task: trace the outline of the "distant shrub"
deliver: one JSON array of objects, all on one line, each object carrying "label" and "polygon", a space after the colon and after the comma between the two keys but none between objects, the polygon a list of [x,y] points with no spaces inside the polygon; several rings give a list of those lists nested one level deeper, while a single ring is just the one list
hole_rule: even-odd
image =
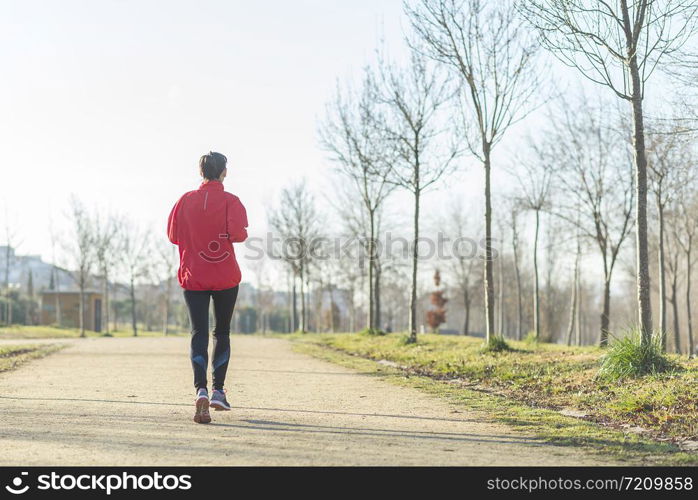
[{"label": "distant shrub", "polygon": [[537,344],[539,340],[537,336],[535,331],[529,331],[523,340],[526,344],[529,344],[533,345]]},{"label": "distant shrub", "polygon": [[403,345],[417,345],[418,341],[414,339],[408,334],[405,335],[401,336],[400,341]]},{"label": "distant shrub", "polygon": [[675,370],[676,366],[663,352],[661,335],[657,333],[653,334],[649,342],[643,345],[641,331],[634,329],[626,333],[623,337],[614,339],[606,354],[601,359],[601,366],[597,377],[604,379],[616,380],[629,377],[640,377],[645,375],[656,374]]},{"label": "distant shrub", "polygon": [[376,328],[366,328],[362,330],[359,333],[363,335],[376,336],[381,336],[386,335],[386,332],[380,329]]},{"label": "distant shrub", "polygon": [[487,341],[483,344],[482,351],[484,353],[511,351],[512,349],[505,340],[502,336],[497,336],[495,335],[490,338],[488,343]]}]

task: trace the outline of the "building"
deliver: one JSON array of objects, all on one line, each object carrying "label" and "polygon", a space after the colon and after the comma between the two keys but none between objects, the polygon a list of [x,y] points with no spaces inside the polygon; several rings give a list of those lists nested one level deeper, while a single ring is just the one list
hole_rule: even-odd
[{"label": "building", "polygon": [[[79,328],[79,317],[80,295],[79,291],[64,291],[58,292],[48,290],[40,292],[40,323],[43,325],[57,324],[56,311],[56,300],[58,300],[61,313],[61,326],[75,328]],[[100,332],[102,329],[102,297],[101,293],[93,291],[85,291],[84,325],[85,329]]]},{"label": "building", "polygon": [[[19,289],[23,292],[27,291],[28,278],[31,272],[35,291],[44,288],[49,288],[52,281],[55,288],[59,290],[72,290],[76,288],[74,280],[68,270],[53,265],[43,261],[39,255],[17,255],[14,249],[5,245],[0,245],[0,279],[4,280],[6,271],[10,285]],[[9,269],[5,268],[9,261]]]}]

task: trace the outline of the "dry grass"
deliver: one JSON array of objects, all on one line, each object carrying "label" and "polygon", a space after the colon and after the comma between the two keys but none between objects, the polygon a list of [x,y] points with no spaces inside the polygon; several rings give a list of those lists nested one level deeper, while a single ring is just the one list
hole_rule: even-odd
[{"label": "dry grass", "polygon": [[616,380],[601,379],[597,376],[604,351],[595,347],[571,347],[549,344],[533,345],[529,343],[509,341],[512,351],[482,352],[482,339],[451,336],[421,335],[418,344],[405,344],[401,334],[374,336],[355,334],[304,335],[303,340],[324,345],[344,352],[375,360],[388,360],[397,364],[406,371],[439,379],[447,379],[471,387],[480,387],[531,406],[558,410],[573,409],[586,415],[586,419],[618,426],[641,427],[657,437],[665,437],[677,440],[698,439],[698,361],[671,356],[676,368],[670,372]]}]

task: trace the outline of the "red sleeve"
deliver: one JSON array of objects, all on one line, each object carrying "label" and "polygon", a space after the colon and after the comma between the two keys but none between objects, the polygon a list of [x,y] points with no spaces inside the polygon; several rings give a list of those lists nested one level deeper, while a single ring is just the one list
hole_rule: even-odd
[{"label": "red sleeve", "polygon": [[181,204],[182,199],[180,199],[174,206],[171,211],[168,218],[167,231],[168,237],[170,242],[174,244],[178,244],[178,226],[177,221],[179,213],[179,209]]},{"label": "red sleeve", "polygon": [[239,199],[240,198],[235,198],[230,208],[228,215],[228,229],[230,234],[229,237],[232,242],[242,242],[246,240],[248,235],[247,232],[248,222],[245,208]]}]

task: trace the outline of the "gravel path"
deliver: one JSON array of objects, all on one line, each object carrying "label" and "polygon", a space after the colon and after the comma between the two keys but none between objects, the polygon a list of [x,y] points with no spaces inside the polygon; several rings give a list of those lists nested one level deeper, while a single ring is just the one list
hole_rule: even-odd
[{"label": "gravel path", "polygon": [[345,368],[293,352],[288,341],[251,336],[233,336],[228,395],[234,411],[213,413],[213,423],[206,425],[193,424],[193,392],[187,338],[101,338],[72,340],[64,350],[0,375],[0,465],[602,465],[604,461],[571,447],[555,447],[518,434],[504,426],[479,422],[467,413],[457,412],[447,403],[415,389],[394,386],[372,375],[357,373]]}]

